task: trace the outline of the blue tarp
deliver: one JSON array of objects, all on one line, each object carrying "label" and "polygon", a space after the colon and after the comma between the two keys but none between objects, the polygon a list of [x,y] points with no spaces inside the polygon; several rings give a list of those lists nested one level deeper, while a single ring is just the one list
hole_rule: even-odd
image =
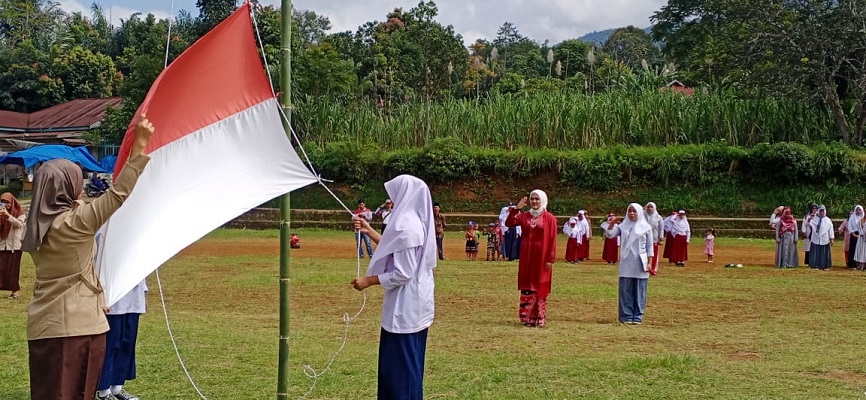
[{"label": "blue tarp", "polygon": [[32,168],[35,164],[54,159],[66,159],[78,164],[87,170],[97,172],[109,172],[98,164],[93,156],[89,153],[85,147],[73,147],[62,145],[42,145],[6,154],[0,158],[0,164],[16,164],[23,165],[27,168]]},{"label": "blue tarp", "polygon": [[117,159],[117,155],[110,155],[103,157],[99,162],[100,166],[105,170],[108,172],[112,172],[114,169]]}]

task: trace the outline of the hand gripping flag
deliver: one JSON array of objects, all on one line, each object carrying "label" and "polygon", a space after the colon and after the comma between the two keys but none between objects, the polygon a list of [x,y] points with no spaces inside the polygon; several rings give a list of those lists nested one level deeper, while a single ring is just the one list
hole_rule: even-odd
[{"label": "hand gripping flag", "polygon": [[119,153],[115,174],[120,171],[128,158],[134,136],[132,129],[143,112],[156,128],[146,151],[152,158],[127,201],[110,219],[97,235],[97,254],[95,259],[106,294],[107,305],[112,305],[148,275],[178,252],[219,226],[268,200],[315,182],[316,178],[298,157],[283,129],[277,103],[256,48],[249,2],[189,48],[163,71],[155,81],[127,131]]}]

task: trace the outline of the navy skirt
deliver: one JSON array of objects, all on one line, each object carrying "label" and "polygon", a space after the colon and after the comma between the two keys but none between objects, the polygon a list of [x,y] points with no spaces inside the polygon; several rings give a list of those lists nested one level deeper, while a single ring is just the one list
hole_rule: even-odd
[{"label": "navy skirt", "polygon": [[429,327],[419,332],[410,334],[396,334],[381,330],[378,367],[378,400],[423,400],[423,379],[427,336]]},{"label": "navy skirt", "polygon": [[134,313],[116,315],[106,315],[110,329],[106,335],[105,359],[98,387],[99,390],[105,390],[115,385],[122,385],[127,381],[136,379],[135,349],[136,345],[140,314]]}]

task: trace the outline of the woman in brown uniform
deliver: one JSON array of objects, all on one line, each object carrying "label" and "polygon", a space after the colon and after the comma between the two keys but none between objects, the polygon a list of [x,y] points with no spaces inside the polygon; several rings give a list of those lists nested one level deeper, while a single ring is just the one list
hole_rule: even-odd
[{"label": "woman in brown uniform", "polygon": [[122,204],[129,195],[138,178],[150,159],[144,152],[153,132],[153,125],[142,115],[134,130],[135,136],[128,160],[113,186],[102,196],[87,205],[78,199],[84,186],[81,168],[68,160],[57,159],[46,162],[37,171],[34,178],[33,195],[22,249],[31,253],[35,267],[36,281],[33,298],[28,308],[27,331],[29,354],[31,399],[93,399],[103,363],[105,348],[105,334],[109,328],[104,314],[107,310],[98,276],[93,266],[94,244],[95,233]]}]

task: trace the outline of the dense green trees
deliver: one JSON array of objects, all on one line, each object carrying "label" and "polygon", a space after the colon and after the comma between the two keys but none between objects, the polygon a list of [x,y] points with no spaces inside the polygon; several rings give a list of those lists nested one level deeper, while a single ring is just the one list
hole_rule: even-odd
[{"label": "dense green trees", "polygon": [[[407,110],[422,110],[428,123],[412,128],[430,134],[430,114],[438,103],[466,101],[468,108],[475,102],[524,102],[535,93],[558,92],[586,96],[617,91],[639,99],[676,78],[704,93],[747,102],[773,104],[776,97],[813,104],[817,115],[826,114],[835,122],[832,132],[790,132],[791,137],[834,138],[861,146],[866,118],[866,0],[802,0],[797,2],[768,0],[671,0],[654,14],[652,36],[633,26],[616,29],[601,47],[571,38],[558,43],[538,42],[522,34],[516,25],[505,21],[492,39],[479,38],[467,48],[453,27],[438,23],[439,7],[432,1],[420,1],[414,8],[383,12],[383,20],[364,23],[355,31],[330,33],[331,21],[312,10],[294,10],[292,35],[293,93],[299,112],[298,125],[310,124],[303,109],[325,101],[350,113],[355,111],[380,113],[383,122]],[[173,19],[171,37],[167,37],[168,21],[135,14],[113,27],[96,4],[88,15],[64,13],[55,3],[44,0],[0,0],[0,109],[31,112],[72,98],[122,95],[126,100],[89,139],[116,141],[166,61],[166,43],[169,62],[238,7],[236,0],[197,0],[198,16],[183,10]],[[275,86],[279,91],[281,18],[278,8],[256,4],[258,25]],[[747,118],[767,118],[772,109]],[[630,135],[644,135],[648,132],[624,132]]]}]

